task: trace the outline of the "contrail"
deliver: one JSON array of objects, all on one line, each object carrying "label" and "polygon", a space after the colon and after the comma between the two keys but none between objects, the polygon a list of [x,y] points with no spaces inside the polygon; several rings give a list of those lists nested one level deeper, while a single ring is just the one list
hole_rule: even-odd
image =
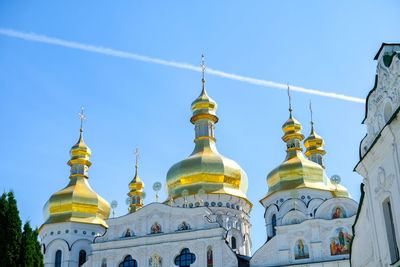
[{"label": "contrail", "polygon": [[[85,44],[74,42],[32,33],[28,33],[4,28],[0,28],[0,34],[8,36],[36,42],[51,44],[85,51],[107,55],[158,64],[177,68],[190,70],[200,72],[202,71],[200,67],[194,65],[150,57],[145,56],[104,47]],[[253,78],[234,74],[208,68],[205,70],[209,74],[221,77],[266,87],[282,89],[287,89],[287,85],[271,81]],[[354,102],[365,103],[364,99],[328,92],[300,87],[291,85],[290,87],[292,91],[296,91],[311,94],[344,100]]]}]

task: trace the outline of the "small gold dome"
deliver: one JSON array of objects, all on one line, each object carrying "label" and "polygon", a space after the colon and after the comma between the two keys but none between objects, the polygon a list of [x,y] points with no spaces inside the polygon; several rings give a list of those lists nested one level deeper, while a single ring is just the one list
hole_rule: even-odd
[{"label": "small gold dome", "polygon": [[311,132],[309,136],[305,139],[304,144],[307,150],[306,149],[305,155],[308,157],[312,155],[310,154],[315,154],[317,153],[321,155],[325,155],[326,153],[327,152],[323,149],[324,145],[324,141],[322,137],[320,136],[315,132],[313,122],[311,122]]},{"label": "small gold dome", "polygon": [[129,184],[129,188],[131,191],[134,190],[143,190],[144,188],[144,184],[139,177],[138,172],[138,167],[137,165],[135,166],[136,170],[135,175],[131,182]]},{"label": "small gold dome", "polygon": [[267,177],[268,189],[269,187],[267,197],[275,192],[291,190],[302,188],[308,188],[327,191],[330,191],[334,197],[348,197],[349,195],[347,189],[340,185],[335,185],[329,180],[323,167],[320,165],[308,159],[303,155],[300,141],[304,138],[301,132],[301,124],[293,118],[292,112],[290,112],[290,118],[282,127],[285,134],[282,138],[287,144],[287,155],[284,162],[270,172]]},{"label": "small gold dome", "polygon": [[193,101],[191,107],[193,115],[191,118],[191,122],[194,124],[197,120],[204,119],[209,119],[215,123],[219,122],[218,121],[218,117],[216,115],[217,105],[215,101],[207,95],[203,82],[203,87],[201,93],[198,98]]},{"label": "small gold dome", "polygon": [[141,208],[143,207],[143,202],[144,194],[143,189],[144,191],[144,184],[140,178],[139,179],[138,169],[138,165],[135,166],[136,170],[135,175],[131,182],[129,184],[129,190],[128,195],[130,199],[129,212],[131,213],[135,212]]},{"label": "small gold dome", "polygon": [[204,78],[203,81],[203,87],[200,96],[192,103],[191,107],[193,114],[191,121],[195,126],[196,137],[195,138],[195,147],[191,155],[187,158],[177,163],[170,168],[167,174],[167,186],[170,199],[182,196],[183,190],[187,190],[189,195],[198,193],[201,188],[207,194],[226,194],[235,196],[246,199],[246,195],[248,184],[247,175],[239,165],[234,161],[223,156],[217,151],[214,134],[214,124],[219,120],[216,115],[217,105],[207,94],[204,87]]},{"label": "small gold dome", "polygon": [[285,134],[282,138],[283,141],[286,142],[290,139],[296,139],[300,140],[300,141],[304,139],[304,135],[301,133],[302,127],[299,121],[298,121],[294,118],[292,114],[292,110],[290,108],[290,115],[288,120],[282,125],[282,129]]},{"label": "small gold dome", "polygon": [[67,162],[71,169],[70,182],[64,189],[52,195],[45,205],[43,210],[45,222],[44,224],[48,224],[64,222],[77,222],[102,225],[107,228],[108,226],[104,220],[108,218],[110,213],[110,207],[109,203],[93,191],[88,182],[88,169],[91,164],[89,160],[91,153],[90,149],[86,145],[83,140],[82,131],[81,132],[79,140],[70,150],[71,160]]}]

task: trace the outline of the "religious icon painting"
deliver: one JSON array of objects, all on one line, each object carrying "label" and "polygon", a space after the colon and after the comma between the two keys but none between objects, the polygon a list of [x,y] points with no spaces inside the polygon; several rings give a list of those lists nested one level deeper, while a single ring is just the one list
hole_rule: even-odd
[{"label": "religious icon painting", "polygon": [[208,246],[207,251],[207,267],[213,267],[213,254],[212,247],[210,246]]},{"label": "religious icon painting", "polygon": [[154,223],[151,227],[151,234],[154,234],[161,233],[161,226],[157,223],[159,222],[154,222]]},{"label": "religious icon painting", "polygon": [[346,215],[344,211],[340,206],[336,206],[332,211],[332,219],[342,218],[346,218]]},{"label": "religious icon painting", "polygon": [[149,267],[161,267],[162,265],[162,259],[159,255],[155,254],[150,258],[149,259]]},{"label": "religious icon painting", "polygon": [[191,229],[190,228],[190,225],[184,221],[178,226],[178,231],[182,231]]},{"label": "religious icon painting", "polygon": [[128,230],[126,231],[124,237],[131,237],[132,235],[132,231],[130,229],[126,229]]},{"label": "religious icon painting", "polygon": [[309,258],[309,251],[308,247],[302,239],[298,239],[295,244],[294,253],[295,259],[302,259]]},{"label": "religious icon painting", "polygon": [[336,255],[349,254],[350,247],[350,243],[352,238],[352,236],[342,227],[335,229],[335,236],[330,239],[330,247],[331,255]]}]

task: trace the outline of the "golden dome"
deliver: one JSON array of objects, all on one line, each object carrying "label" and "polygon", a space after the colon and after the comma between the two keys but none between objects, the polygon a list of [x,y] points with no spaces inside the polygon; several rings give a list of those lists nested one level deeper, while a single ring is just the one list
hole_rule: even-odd
[{"label": "golden dome", "polygon": [[136,170],[135,175],[131,182],[129,183],[129,187],[130,191],[137,190],[143,190],[144,188],[144,184],[139,177],[138,172],[138,165],[135,166]]},{"label": "golden dome", "polygon": [[[306,151],[304,154],[310,159],[315,162],[315,161],[319,162],[322,167],[324,167],[323,163],[323,159],[322,156],[326,154],[326,152],[323,148],[324,146],[324,142],[323,138],[316,133],[314,129],[314,124],[315,123],[311,122],[311,131],[310,135],[306,138],[304,142],[304,146],[306,147]],[[315,160],[312,159],[313,155],[318,156],[313,159]]]},{"label": "golden dome", "polygon": [[349,195],[347,189],[340,185],[336,185],[332,183],[327,176],[324,168],[320,165],[308,159],[303,155],[300,141],[305,137],[301,133],[301,124],[293,118],[292,112],[291,111],[289,119],[282,127],[285,134],[281,139],[287,143],[287,155],[284,162],[270,172],[267,177],[268,189],[269,187],[267,197],[276,192],[304,188],[308,188],[327,191],[330,191],[334,197],[348,197]]},{"label": "golden dome", "polygon": [[130,203],[129,212],[131,213],[136,211],[143,207],[143,196],[144,184],[139,177],[138,172],[138,166],[137,163],[135,167],[136,169],[135,176],[129,184],[129,188],[130,190],[128,194],[130,198]]},{"label": "golden dome", "polygon": [[203,87],[200,96],[192,103],[191,107],[193,114],[190,121],[195,125],[195,147],[191,155],[187,158],[177,163],[170,168],[167,174],[167,186],[170,199],[182,196],[182,191],[186,190],[189,195],[198,193],[201,188],[207,194],[226,194],[244,198],[247,202],[246,195],[248,184],[247,175],[239,165],[234,161],[223,156],[217,151],[214,134],[214,124],[219,120],[216,115],[217,105],[207,94],[204,87],[204,78],[203,81]]},{"label": "golden dome", "polygon": [[70,152],[71,158],[68,162],[68,164],[71,168],[70,182],[64,189],[52,195],[45,205],[43,211],[45,220],[44,224],[48,224],[64,222],[77,222],[102,225],[107,228],[108,226],[104,220],[108,218],[110,213],[110,207],[109,203],[93,191],[88,182],[88,169],[91,164],[89,158],[91,154],[91,150],[86,145],[83,140],[82,131],[81,129],[80,137],[77,143],[72,147]]},{"label": "golden dome", "polygon": [[282,129],[283,130],[285,134],[282,138],[284,142],[286,142],[290,139],[299,139],[300,141],[304,139],[304,135],[301,132],[302,127],[300,123],[294,118],[292,114],[292,110],[290,108],[290,115],[288,120],[283,124]]},{"label": "golden dome", "polygon": [[208,119],[216,123],[218,122],[218,118],[216,115],[217,105],[215,101],[207,95],[203,82],[203,86],[202,91],[198,98],[193,101],[191,107],[193,115],[191,118],[191,121],[194,125],[197,120],[204,119]]}]

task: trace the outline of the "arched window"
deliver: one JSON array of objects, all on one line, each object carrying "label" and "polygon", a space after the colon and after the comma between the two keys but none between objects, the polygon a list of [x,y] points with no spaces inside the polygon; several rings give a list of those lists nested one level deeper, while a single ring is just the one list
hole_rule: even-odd
[{"label": "arched window", "polygon": [[78,265],[79,267],[83,265],[86,261],[86,251],[84,250],[80,250],[79,255],[79,265]]},{"label": "arched window", "polygon": [[389,199],[386,199],[383,203],[383,212],[386,230],[389,249],[391,261],[391,263],[396,263],[399,259],[399,250],[397,244],[395,230],[392,211],[391,204]]},{"label": "arched window", "polygon": [[210,246],[208,246],[207,251],[207,267],[213,267],[213,254],[212,247]]},{"label": "arched window", "polygon": [[107,261],[104,257],[102,260],[101,267],[107,267]]},{"label": "arched window", "polygon": [[236,249],[237,245],[236,244],[236,239],[233,235],[231,238],[231,245],[232,249]]},{"label": "arched window", "polygon": [[182,267],[188,267],[195,262],[196,258],[195,254],[191,253],[189,249],[186,248],[181,251],[180,255],[177,256],[174,261],[175,265]]},{"label": "arched window", "polygon": [[276,224],[276,214],[273,214],[271,222],[272,232],[271,230],[272,236],[275,236],[276,234],[276,228],[275,230]]},{"label": "arched window", "polygon": [[124,261],[119,264],[119,267],[137,267],[138,265],[137,266],[137,261],[133,259],[130,255],[129,255],[124,258]]},{"label": "arched window", "polygon": [[149,267],[161,267],[162,265],[162,259],[159,255],[155,254],[150,258],[149,259]]},{"label": "arched window", "polygon": [[55,256],[55,267],[61,267],[62,256],[62,252],[61,250],[57,250]]}]

